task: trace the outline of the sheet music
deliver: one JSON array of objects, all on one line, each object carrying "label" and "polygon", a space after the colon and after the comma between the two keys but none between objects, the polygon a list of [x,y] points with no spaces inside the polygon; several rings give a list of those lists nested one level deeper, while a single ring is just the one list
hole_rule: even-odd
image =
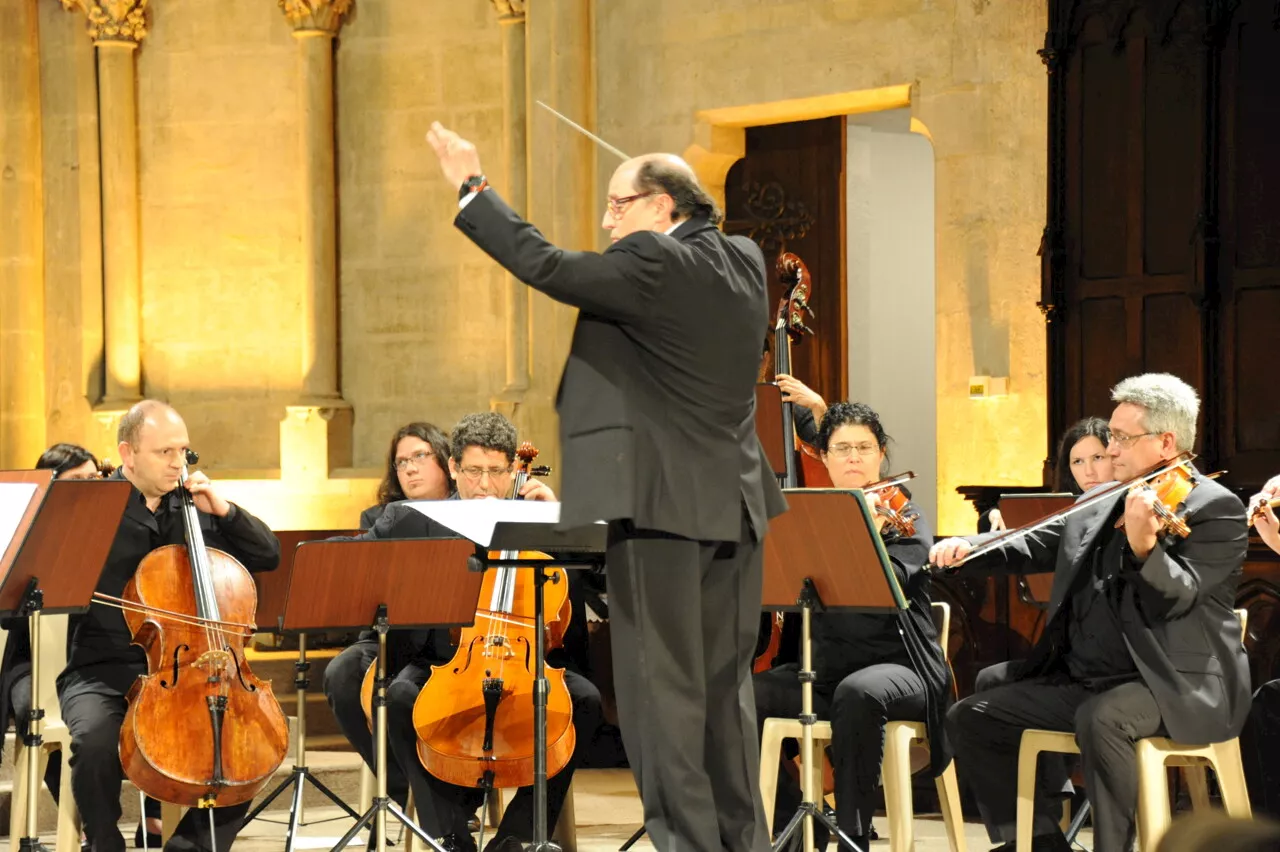
[{"label": "sheet music", "polygon": [[36,483],[0,483],[0,554],[6,553],[12,542],[22,518],[29,506],[37,488]]},{"label": "sheet music", "polygon": [[493,537],[495,525],[500,522],[536,523],[554,525],[560,521],[560,504],[556,502],[492,499],[475,499],[471,500],[411,501],[408,505],[425,516],[443,525],[483,547],[488,547]]}]

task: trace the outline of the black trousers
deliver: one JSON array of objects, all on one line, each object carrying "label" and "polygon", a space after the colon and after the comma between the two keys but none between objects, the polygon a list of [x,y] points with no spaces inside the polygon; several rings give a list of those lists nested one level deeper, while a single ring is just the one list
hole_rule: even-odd
[{"label": "black trousers", "polygon": [[[983,819],[994,842],[1010,842],[1016,838],[1017,767],[1021,733],[1029,728],[1074,732],[1080,750],[1086,786],[1094,815],[1094,847],[1097,852],[1129,852],[1134,841],[1137,800],[1137,776],[1135,744],[1138,739],[1165,734],[1155,697],[1140,679],[1100,691],[1062,678],[1034,678],[1010,683],[973,695],[952,706],[947,715],[947,728],[955,751],[958,773],[975,792]],[[1037,775],[1033,834],[1057,833],[1063,778]]]},{"label": "black trousers", "polygon": [[[31,678],[29,672],[15,679],[10,690],[10,702],[15,722],[15,731],[19,739],[26,735],[27,727],[27,718],[31,709]],[[62,764],[62,755],[60,750],[49,755],[43,776],[44,783],[56,803],[59,799]]]},{"label": "black trousers", "polygon": [[1280,711],[1280,680],[1273,680],[1264,684],[1255,692],[1248,717],[1240,738],[1240,745],[1248,791],[1254,815],[1280,819]]},{"label": "black trousers", "polygon": [[[926,685],[914,670],[898,664],[886,663],[865,667],[850,674],[831,691],[813,689],[813,710],[820,718],[829,719],[832,726],[831,756],[834,773],[837,820],[840,829],[863,848],[867,847],[884,749],[884,727],[889,720],[923,721],[927,713]],[[753,676],[757,712],[762,733],[766,717],[796,718],[802,712],[798,664],[786,664]],[[800,783],[780,765],[773,824],[776,831],[781,831],[801,803]],[[817,825],[820,849],[825,829]]]},{"label": "black trousers", "polygon": [[659,852],[765,852],[769,846],[758,789],[759,741],[750,671],[760,615],[763,547],[756,541],[744,516],[740,542],[702,542],[635,528],[628,522],[610,522],[606,566],[609,612],[619,720],[627,755],[641,795],[648,834]]},{"label": "black trousers", "polygon": [[[430,670],[412,664],[404,667],[388,686],[387,729],[388,751],[388,795],[403,806],[412,788],[420,826],[434,838],[451,834],[468,835],[468,820],[484,802],[482,790],[460,787],[443,782],[425,771],[417,754],[417,734],[412,721],[413,705],[430,675]],[[374,741],[358,697],[359,686],[369,665],[376,659],[377,641],[363,640],[342,651],[326,668],[324,689],[342,731],[371,768],[375,768]],[[600,694],[592,682],[572,671],[565,671],[565,681],[572,700],[576,741],[574,753],[564,769],[548,780],[548,828],[553,829],[560,815],[577,763],[589,747],[603,720]],[[493,841],[510,836],[526,842],[532,838],[533,818],[533,787],[520,788],[506,809]]]},{"label": "black trousers", "polygon": [[[71,734],[71,756],[72,788],[87,839],[94,852],[122,852],[127,845],[117,827],[122,811],[120,801],[123,773],[118,751],[119,733],[126,711],[125,696],[104,685],[80,681],[60,694],[61,712]],[[214,826],[217,852],[228,850],[240,830],[251,803],[209,810],[188,809],[165,848],[169,852],[213,849],[210,834],[210,813]]]}]

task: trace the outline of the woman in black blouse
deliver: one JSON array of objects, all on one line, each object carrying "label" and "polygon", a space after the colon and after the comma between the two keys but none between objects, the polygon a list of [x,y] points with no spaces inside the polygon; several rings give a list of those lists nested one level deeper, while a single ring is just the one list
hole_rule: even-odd
[{"label": "woman in black blouse", "polygon": [[[841,830],[865,850],[871,833],[871,820],[883,753],[885,723],[890,720],[925,721],[929,726],[934,772],[940,772],[949,761],[941,724],[949,691],[949,676],[930,610],[929,576],[925,569],[932,538],[927,522],[920,518],[913,536],[903,536],[881,519],[881,536],[910,607],[901,614],[819,613],[812,620],[815,713],[832,723],[831,755],[834,771],[838,823]],[[840,402],[826,409],[815,441],[836,488],[860,488],[881,478],[887,471],[889,440],[877,414],[863,403]],[[796,664],[786,664],[753,676],[759,725],[768,717],[797,717],[802,707]],[[799,784],[785,771],[779,774],[774,826],[779,831],[801,802]],[[826,828],[815,822],[815,842],[823,850],[828,840]],[[874,506],[875,495],[866,496]]]}]

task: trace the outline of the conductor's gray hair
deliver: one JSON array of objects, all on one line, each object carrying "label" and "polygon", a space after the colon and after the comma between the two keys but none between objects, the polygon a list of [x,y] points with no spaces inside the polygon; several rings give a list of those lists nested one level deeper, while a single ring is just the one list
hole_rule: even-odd
[{"label": "conductor's gray hair", "polygon": [[1112,400],[1118,404],[1128,403],[1144,409],[1143,422],[1145,430],[1155,433],[1168,432],[1174,434],[1176,447],[1179,452],[1191,451],[1195,443],[1199,398],[1195,390],[1178,377],[1165,373],[1148,373],[1123,380],[1112,389]]}]

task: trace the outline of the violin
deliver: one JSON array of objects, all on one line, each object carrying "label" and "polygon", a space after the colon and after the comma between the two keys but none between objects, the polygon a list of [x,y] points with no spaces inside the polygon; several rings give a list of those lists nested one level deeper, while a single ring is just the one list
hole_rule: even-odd
[{"label": "violin", "polygon": [[[137,677],[127,696],[128,708],[119,734],[119,753],[124,772],[139,790],[158,800],[191,807],[221,807],[250,802],[283,762],[289,743],[288,724],[268,681],[259,680],[251,671],[243,651],[256,622],[257,591],[249,572],[231,555],[205,545],[184,464],[178,488],[187,543],[158,547],[145,556],[119,599],[95,594],[95,598],[121,608],[134,640],[146,653],[148,674]],[[188,449],[187,464],[194,464],[198,457]]]},{"label": "violin", "polygon": [[1268,497],[1260,492],[1252,498],[1246,511],[1247,525],[1252,528],[1263,515],[1264,509],[1268,507],[1274,509],[1280,506],[1280,496],[1276,497]]},{"label": "violin", "polygon": [[866,494],[870,493],[878,495],[876,514],[885,518],[888,524],[894,528],[900,535],[908,537],[915,535],[915,522],[920,516],[918,511],[908,505],[911,497],[899,486],[915,477],[911,470],[905,473],[896,475],[865,486],[861,490]]},{"label": "violin", "polygon": [[[531,786],[534,777],[533,694],[535,683],[535,572],[507,564],[485,572],[474,626],[462,629],[456,653],[448,665],[436,666],[414,705],[413,720],[419,739],[417,751],[424,768],[433,776],[457,786],[481,788]],[[546,777],[553,777],[567,765],[576,743],[571,701],[562,668],[546,667]],[[550,641],[562,642],[569,615],[568,578],[564,568],[545,569],[544,608],[548,614]],[[538,451],[526,442],[520,446],[512,497],[516,499]],[[526,560],[534,567],[551,559],[545,553],[490,552],[490,558]]]},{"label": "violin", "polygon": [[967,562],[992,551],[1015,539],[1039,530],[1059,520],[1096,505],[1100,501],[1114,497],[1123,492],[1149,487],[1157,493],[1156,513],[1161,518],[1163,533],[1183,537],[1189,534],[1189,528],[1178,511],[1189,493],[1203,476],[1194,471],[1189,464],[1197,457],[1192,452],[1183,452],[1172,459],[1161,463],[1129,480],[1101,487],[1088,496],[1067,507],[1021,527],[994,535],[982,544],[974,548],[945,569],[951,573]]}]

